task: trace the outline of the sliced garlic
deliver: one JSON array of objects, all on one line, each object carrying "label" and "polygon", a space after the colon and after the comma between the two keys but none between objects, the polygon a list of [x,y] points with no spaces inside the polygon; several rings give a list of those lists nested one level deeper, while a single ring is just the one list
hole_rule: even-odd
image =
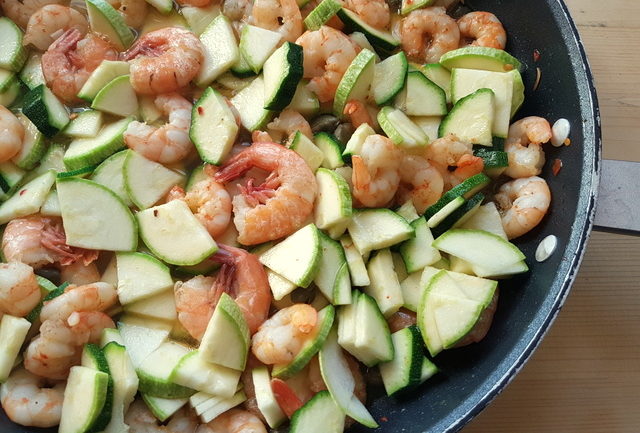
[{"label": "sliced garlic", "polygon": [[566,119],[562,118],[557,120],[554,124],[552,128],[552,135],[551,142],[554,147],[558,147],[563,146],[570,133],[570,122]]},{"label": "sliced garlic", "polygon": [[537,248],[535,253],[535,257],[538,262],[543,262],[551,256],[555,250],[557,246],[558,241],[556,235],[550,235],[543,239],[540,243]]}]

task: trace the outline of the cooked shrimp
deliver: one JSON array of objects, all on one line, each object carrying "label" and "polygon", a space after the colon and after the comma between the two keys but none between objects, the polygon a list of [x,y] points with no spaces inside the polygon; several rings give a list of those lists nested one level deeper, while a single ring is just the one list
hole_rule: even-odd
[{"label": "cooked shrimp", "polygon": [[91,311],[93,312],[73,312],[66,320],[58,319],[45,320],[40,327],[40,333],[29,345],[25,353],[24,364],[25,368],[34,374],[51,379],[58,380],[66,379],[72,366],[79,364],[83,346],[87,343],[97,343],[100,339],[103,328],[115,328],[113,320],[107,315],[101,312]]},{"label": "cooked shrimp", "polygon": [[64,293],[44,303],[40,315],[41,321],[52,320],[65,320],[74,312],[80,312],[103,311],[115,304],[118,298],[116,290],[111,284],[103,282],[95,282],[95,283],[79,286],[69,285]]},{"label": "cooked shrimp", "polygon": [[134,28],[138,28],[142,26],[147,16],[147,2],[144,0],[108,0],[109,4],[117,10],[124,19],[127,25]]},{"label": "cooked shrimp", "polygon": [[245,245],[253,245],[287,236],[303,226],[313,211],[313,205],[317,191],[317,184],[314,176],[304,159],[293,151],[273,143],[255,143],[230,159],[215,176],[218,181],[226,182],[239,177],[254,167],[271,172],[266,181],[261,186],[254,186],[252,180],[241,188],[242,193],[233,197],[234,221],[239,233],[238,241]]},{"label": "cooked shrimp", "polygon": [[74,103],[79,101],[77,94],[85,83],[92,71],[96,69],[103,60],[115,60],[117,56],[115,51],[107,42],[96,35],[89,33],[83,38],[82,34],[77,28],[70,28],[51,44],[42,57],[41,61],[43,74],[47,84],[54,94],[67,103]]},{"label": "cooked shrimp", "polygon": [[199,275],[194,277],[189,280],[184,282],[180,281],[176,282],[174,290],[176,306],[179,321],[191,336],[199,341],[203,336],[216,304],[219,298],[219,293],[213,287],[216,282],[216,278]]},{"label": "cooked shrimp", "polygon": [[410,59],[418,62],[435,63],[439,62],[441,56],[447,52],[458,48],[460,37],[460,32],[456,21],[447,15],[445,9],[441,7],[429,7],[412,11],[407,17],[402,20],[400,30],[402,47]]},{"label": "cooked shrimp", "polygon": [[260,419],[249,412],[238,409],[231,409],[216,418],[208,423],[199,426],[195,433],[267,433],[267,429]]},{"label": "cooked shrimp", "polygon": [[32,44],[38,49],[43,51],[47,50],[53,41],[63,32],[70,29],[77,29],[83,38],[89,30],[89,24],[85,16],[76,10],[66,6],[53,4],[44,6],[33,14],[30,18],[24,35],[23,42],[24,45]]},{"label": "cooked shrimp", "polygon": [[[430,162],[438,169],[443,177],[445,184],[444,191],[448,190],[470,177],[483,171],[484,165],[482,158],[474,156],[472,152],[472,144],[460,141],[455,135],[450,134],[432,142],[425,151],[425,155]],[[454,171],[449,171],[451,167]]]},{"label": "cooked shrimp", "polygon": [[176,27],[167,27],[147,33],[139,39],[127,52],[123,53],[123,58],[131,62],[130,73],[130,82],[137,93],[154,95],[174,92],[188,85],[191,80],[199,73],[203,60],[203,46],[197,36],[190,31]]},{"label": "cooked shrimp", "polygon": [[299,131],[308,138],[313,139],[313,133],[307,120],[299,113],[290,109],[286,109],[279,114],[279,116],[267,125],[267,129],[270,137],[280,142],[286,137],[291,139],[296,132]]},{"label": "cooked shrimp", "polygon": [[421,214],[430,206],[441,198],[444,188],[444,181],[440,172],[424,158],[414,155],[405,155],[402,161],[400,171],[400,186],[395,200],[400,203],[404,203],[408,200],[411,200],[418,213]]},{"label": "cooked shrimp", "polygon": [[253,6],[249,20],[250,24],[280,33],[285,41],[294,42],[302,33],[303,29],[301,13],[296,0],[255,0]]},{"label": "cooked shrimp", "polygon": [[373,135],[366,138],[360,154],[352,156],[353,172],[352,176],[353,188],[353,195],[364,207],[382,207],[389,203],[396,193],[400,182],[399,168],[402,161],[402,153],[389,138],[379,135]]},{"label": "cooked shrimp", "polygon": [[306,32],[296,40],[296,44],[302,45],[304,54],[303,60],[304,72],[304,77],[311,79],[307,87],[316,94],[321,102],[327,102],[333,99],[337,88],[342,77],[359,50],[351,40],[342,32],[331,27],[323,26],[319,30]]},{"label": "cooked shrimp", "polygon": [[384,29],[389,25],[391,16],[389,10],[389,6],[385,0],[344,0],[344,7],[354,12],[364,21],[368,24],[378,29]]},{"label": "cooked shrimp", "polygon": [[457,22],[460,32],[462,46],[470,45],[500,49],[504,49],[506,45],[506,31],[496,16],[491,13],[478,11],[468,13],[459,19]]},{"label": "cooked shrimp", "polygon": [[494,198],[501,214],[502,222],[506,235],[510,239],[516,238],[523,235],[531,230],[539,224],[547,212],[551,201],[551,194],[548,186],[545,180],[537,176],[533,176],[528,178],[521,178],[508,182],[501,186]]},{"label": "cooked shrimp", "polygon": [[1,405],[9,419],[18,424],[25,426],[43,427],[44,428],[57,426],[60,422],[65,384],[58,384],[53,387],[45,387],[47,381],[22,368],[13,372],[0,389]]},{"label": "cooked shrimp", "polygon": [[278,311],[261,326],[252,339],[252,352],[263,363],[269,365],[277,364],[278,365],[287,364],[292,361],[306,342],[316,335],[318,328],[318,313],[313,307],[307,304],[295,304]]},{"label": "cooked shrimp", "polygon": [[182,409],[173,415],[166,425],[161,425],[158,420],[148,408],[146,404],[141,399],[137,399],[131,405],[125,415],[124,421],[129,427],[131,433],[194,433],[198,426],[198,419],[194,412],[186,407]]},{"label": "cooked shrimp", "polygon": [[[196,183],[187,193],[180,186],[174,186],[170,192],[173,197],[184,200],[194,214],[207,230],[213,238],[217,237],[224,233],[228,226],[231,219],[232,204],[229,194],[222,184],[210,177]],[[213,173],[212,166],[207,166],[207,170]]]},{"label": "cooked shrimp", "polygon": [[223,264],[215,278],[197,276],[183,283],[179,282],[175,284],[176,307],[178,314],[178,319],[192,337],[200,340],[206,329],[210,318],[221,295],[225,292],[232,296],[242,311],[251,333],[255,332],[262,323],[266,320],[271,300],[271,293],[266,274],[262,265],[258,260],[256,256],[244,250],[220,244],[220,248],[212,259]]},{"label": "cooked shrimp", "polygon": [[26,28],[30,18],[37,10],[46,5],[53,4],[61,4],[68,3],[67,0],[0,0],[0,5],[4,14],[22,28]]},{"label": "cooked shrimp", "polygon": [[505,174],[513,178],[521,178],[539,175],[545,162],[545,155],[541,145],[551,140],[552,130],[548,121],[540,117],[532,116],[522,119],[512,124],[509,129],[509,133],[505,145],[505,150],[508,154],[509,161],[509,165],[505,172]]},{"label": "cooked shrimp", "polygon": [[349,100],[345,105],[343,113],[345,115],[349,118],[354,128],[357,128],[361,125],[365,123],[375,127],[375,123],[372,118],[366,106],[362,101],[356,100]]},{"label": "cooked shrimp", "polygon": [[165,164],[178,162],[184,159],[194,148],[189,136],[192,105],[188,100],[176,93],[158,95],[155,99],[155,104],[164,115],[168,116],[170,122],[160,127],[152,126],[142,122],[134,121],[129,124],[124,134],[125,144],[148,159]]},{"label": "cooked shrimp", "polygon": [[0,105],[0,162],[4,162],[9,160],[19,153],[22,147],[24,138],[24,127],[15,115],[8,109],[2,105]]},{"label": "cooked shrimp", "polygon": [[88,250],[66,245],[66,237],[61,218],[55,217],[44,217],[37,214],[28,217],[15,219],[9,222],[4,231],[2,241],[2,250],[7,261],[18,261],[29,265],[36,269],[49,264],[58,264],[65,266],[80,261],[86,265],[96,260],[99,252],[95,250]]},{"label": "cooked shrimp", "polygon": [[33,270],[30,266],[19,262],[0,263],[0,313],[7,313],[18,317],[22,317],[29,313],[38,303],[41,298],[41,292]]},{"label": "cooked shrimp", "polygon": [[60,266],[60,273],[61,281],[76,285],[82,285],[94,283],[99,281],[101,277],[95,262],[86,264],[81,261],[77,261],[73,263],[65,266]]},{"label": "cooked shrimp", "polygon": [[251,333],[255,333],[267,318],[272,297],[265,270],[256,255],[250,253],[245,250],[225,245],[219,243],[219,250],[213,255],[213,260],[222,264],[216,284],[215,290],[223,290],[232,296],[243,314]]}]

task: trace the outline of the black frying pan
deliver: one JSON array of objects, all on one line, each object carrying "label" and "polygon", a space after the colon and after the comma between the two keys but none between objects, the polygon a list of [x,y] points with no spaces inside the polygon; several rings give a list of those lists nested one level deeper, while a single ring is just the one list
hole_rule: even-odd
[{"label": "black frying pan", "polygon": [[[595,90],[586,57],[575,26],[562,0],[466,0],[466,7],[493,12],[506,27],[509,39],[507,50],[525,63],[526,101],[518,116],[539,115],[554,121],[559,118],[567,118],[571,124],[571,146],[559,148],[546,147],[547,162],[543,174],[554,194],[550,213],[540,226],[516,242],[525,253],[531,271],[527,274],[502,283],[499,307],[489,334],[481,343],[443,353],[434,358],[441,372],[412,394],[400,399],[378,398],[374,389],[370,410],[381,426],[376,432],[455,432],[471,420],[512,380],[532,354],[559,311],[576,276],[593,222],[600,165],[600,120]],[[557,236],[560,244],[554,255],[544,263],[535,263],[534,252],[539,242],[550,233]],[[15,426],[0,412],[0,433],[43,432],[47,430]],[[558,157],[565,164],[557,177],[551,174],[551,163]],[[532,91],[537,66],[542,70],[542,77],[538,91]],[[368,432],[373,431],[361,426],[354,426],[348,432]],[[536,63],[533,58],[534,48],[542,54]]]}]

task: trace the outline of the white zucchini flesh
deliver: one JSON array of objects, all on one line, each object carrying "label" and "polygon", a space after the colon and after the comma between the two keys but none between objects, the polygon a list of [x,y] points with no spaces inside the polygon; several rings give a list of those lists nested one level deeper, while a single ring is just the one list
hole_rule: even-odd
[{"label": "white zucchini flesh", "polygon": [[342,349],[338,344],[337,337],[337,333],[334,329],[327,338],[323,347],[320,352],[320,363],[321,373],[327,387],[333,398],[341,409],[349,416],[355,420],[368,427],[375,428],[379,426],[366,408],[354,394],[355,384],[354,378],[349,369],[347,362],[342,353]]}]

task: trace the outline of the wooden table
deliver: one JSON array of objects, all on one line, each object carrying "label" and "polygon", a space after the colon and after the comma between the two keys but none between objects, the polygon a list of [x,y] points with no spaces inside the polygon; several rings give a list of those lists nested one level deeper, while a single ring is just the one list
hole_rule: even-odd
[{"label": "wooden table", "polygon": [[[464,433],[640,433],[640,237],[593,233],[579,275],[566,304],[549,333],[531,360],[510,386],[478,417],[464,429]],[[591,0],[566,0],[582,36],[595,77],[602,114],[604,153],[605,158],[640,162],[640,40],[640,2],[636,0],[610,0],[606,2]]]}]

